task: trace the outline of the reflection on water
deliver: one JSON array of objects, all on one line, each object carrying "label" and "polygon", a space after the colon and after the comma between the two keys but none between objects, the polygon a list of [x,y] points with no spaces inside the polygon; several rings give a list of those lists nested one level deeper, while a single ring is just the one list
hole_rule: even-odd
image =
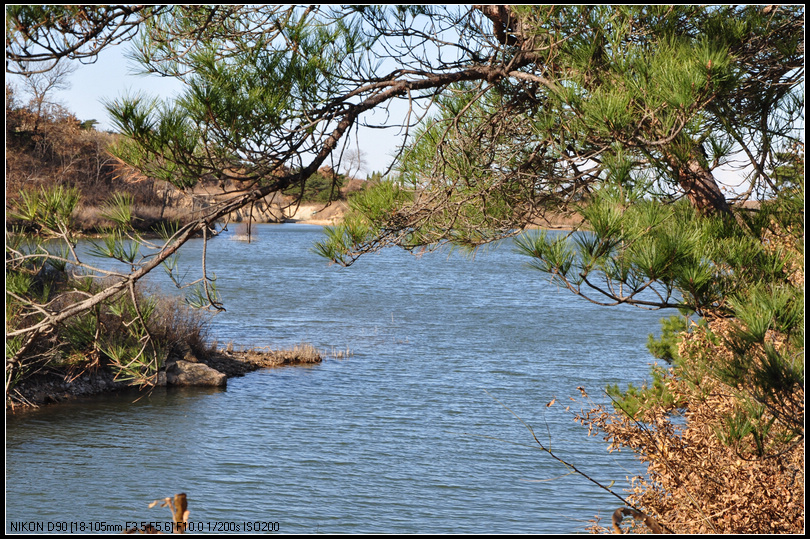
[{"label": "reflection on water", "polygon": [[[639,467],[629,456],[609,454],[600,438],[592,438],[572,420],[579,385],[587,387],[596,400],[607,383],[638,383],[645,378],[651,358],[644,347],[648,333],[657,333],[659,315],[641,310],[600,308],[552,286],[507,245],[469,258],[438,253],[418,258],[393,250],[362,259],[349,269],[331,267],[308,250],[321,228],[303,225],[260,225],[254,244],[228,240],[228,231],[209,244],[209,271],[216,273],[227,311],[213,319],[213,332],[221,342],[233,341],[238,345],[285,347],[305,341],[325,350],[352,350],[353,356],[312,366],[265,370],[230,380],[226,390],[159,388],[139,399],[130,392],[7,417],[6,530],[12,522],[144,522],[170,519],[168,509],[146,507],[150,501],[186,491],[193,522],[235,526],[249,522],[277,522],[282,533],[561,533],[585,530],[585,521],[599,514],[607,519],[617,500],[564,469],[539,450],[516,413],[554,450],[600,480],[620,484]],[[184,251],[182,263],[196,272],[199,261],[199,242]],[[156,293],[174,293],[168,280],[157,274],[149,286]],[[556,396],[558,405],[545,407]]]}]

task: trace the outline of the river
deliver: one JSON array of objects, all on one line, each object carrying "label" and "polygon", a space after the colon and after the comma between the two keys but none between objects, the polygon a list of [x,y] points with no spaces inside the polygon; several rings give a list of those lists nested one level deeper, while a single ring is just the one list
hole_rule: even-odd
[{"label": "river", "polygon": [[[361,259],[350,268],[331,267],[309,249],[321,236],[321,227],[299,224],[259,225],[252,243],[234,240],[228,231],[208,243],[208,271],[214,273],[227,311],[212,319],[212,336],[236,346],[289,347],[304,341],[326,351],[351,352],[316,365],[265,370],[229,380],[225,390],[159,388],[145,396],[122,394],[52,406],[6,417],[6,531],[55,530],[59,525],[109,533],[132,523],[170,521],[169,510],[147,504],[180,492],[188,493],[191,524],[201,531],[250,531],[255,527],[287,533],[563,533],[585,531],[589,519],[600,516],[605,525],[619,501],[553,460],[538,447],[525,423],[560,456],[619,492],[640,466],[628,453],[608,453],[601,437],[591,437],[572,417],[583,404],[577,386],[584,386],[595,402],[605,403],[604,386],[646,380],[652,358],[645,346],[648,333],[659,334],[658,313],[629,308],[601,308],[549,283],[547,275],[528,269],[509,241],[471,257],[441,251],[417,257],[393,248]],[[182,252],[180,262],[196,279],[202,242],[194,239]],[[156,274],[148,286],[157,293],[174,294],[167,280]]]}]

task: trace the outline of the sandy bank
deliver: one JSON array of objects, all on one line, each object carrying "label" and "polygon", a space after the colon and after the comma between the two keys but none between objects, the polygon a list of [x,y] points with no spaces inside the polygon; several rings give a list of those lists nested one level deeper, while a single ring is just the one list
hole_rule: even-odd
[{"label": "sandy bank", "polygon": [[[321,204],[302,204],[297,208],[290,208],[289,216],[284,222],[289,222],[327,226],[333,226],[340,223],[348,209],[347,203],[343,201],[337,201],[325,207]],[[548,212],[525,228],[536,228],[569,230],[582,224],[582,217],[575,213],[567,214],[552,212]]]},{"label": "sandy bank", "polygon": [[288,210],[285,222],[289,222],[318,225],[327,226],[332,226],[338,224],[342,219],[348,209],[348,205],[343,201],[338,201],[326,206],[319,204],[302,204],[297,207],[293,207]]}]

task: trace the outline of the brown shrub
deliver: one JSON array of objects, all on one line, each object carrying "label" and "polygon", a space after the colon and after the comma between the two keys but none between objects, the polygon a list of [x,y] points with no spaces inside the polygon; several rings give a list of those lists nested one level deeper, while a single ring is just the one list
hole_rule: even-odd
[{"label": "brown shrub", "polygon": [[[711,375],[709,370],[698,367],[697,351],[721,356],[730,353],[707,336],[706,331],[696,331],[685,337],[681,351],[694,361],[688,372],[668,371],[664,381],[677,402],[688,402],[681,419],[676,410],[654,406],[638,419],[597,407],[577,417],[582,423],[604,434],[611,450],[630,448],[647,466],[647,477],[633,477],[631,493],[627,498],[631,505],[651,516],[667,530],[677,533],[802,533],[804,528],[804,451],[803,436],[796,436],[790,425],[781,423],[766,409],[760,421],[770,424],[767,454],[759,454],[750,439],[733,441],[724,435],[734,414],[746,401],[739,387],[730,387]],[[797,388],[796,402],[804,403],[804,388]],[[633,521],[632,528],[650,531],[641,521]],[[597,526],[595,531],[608,531]]]}]

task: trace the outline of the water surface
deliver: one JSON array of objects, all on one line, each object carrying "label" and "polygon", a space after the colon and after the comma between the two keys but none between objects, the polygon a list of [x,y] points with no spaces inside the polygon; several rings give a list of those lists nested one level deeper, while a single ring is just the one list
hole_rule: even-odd
[{"label": "water surface", "polygon": [[[322,229],[305,225],[259,225],[253,244],[232,240],[228,231],[208,244],[208,270],[215,274],[227,311],[214,318],[211,332],[221,343],[233,341],[234,345],[284,347],[306,342],[324,350],[351,351],[352,356],[312,366],[266,370],[229,380],[227,390],[158,388],[146,396],[123,394],[43,408],[36,412],[6,416],[6,532],[14,522],[91,523],[97,531],[113,531],[129,522],[168,521],[168,509],[146,507],[153,500],[186,492],[194,525],[229,531],[246,531],[246,523],[274,522],[283,533],[558,533],[583,531],[593,516],[608,518],[619,502],[544,454],[518,416],[553,450],[602,482],[620,484],[639,467],[629,455],[607,453],[605,443],[572,420],[580,385],[599,403],[606,384],[641,383],[652,360],[644,345],[649,333],[658,334],[658,313],[629,308],[601,308],[549,284],[547,276],[527,268],[509,244],[479,253],[474,259],[437,252],[417,258],[396,249],[369,256],[347,269],[331,266],[308,250]],[[202,245],[196,240],[183,251],[181,262],[196,279]],[[148,285],[155,293],[177,293],[159,274]]]}]

